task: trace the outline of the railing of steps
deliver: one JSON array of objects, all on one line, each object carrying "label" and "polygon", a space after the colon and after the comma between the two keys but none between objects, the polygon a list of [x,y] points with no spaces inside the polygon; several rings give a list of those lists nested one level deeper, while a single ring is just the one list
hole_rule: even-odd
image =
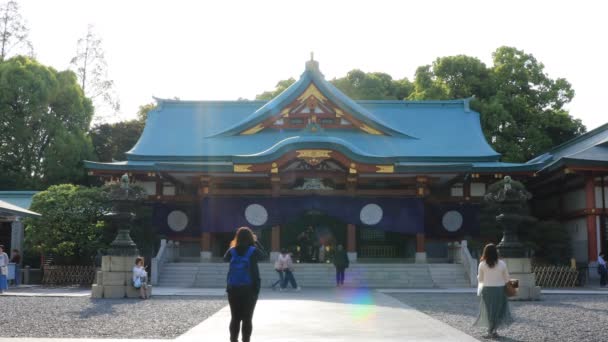
[{"label": "railing of steps", "polygon": [[167,262],[172,262],[177,260],[179,249],[179,242],[169,241],[162,239],[161,244],[156,257],[152,258],[151,263],[151,281],[152,285],[157,285],[159,280],[160,273],[162,270],[163,265]]},{"label": "railing of steps", "polygon": [[472,257],[468,248],[467,240],[462,240],[460,244],[460,249],[459,254],[460,258],[460,262],[462,262],[465,272],[468,276],[471,287],[477,287],[477,274],[478,264],[476,259]]}]

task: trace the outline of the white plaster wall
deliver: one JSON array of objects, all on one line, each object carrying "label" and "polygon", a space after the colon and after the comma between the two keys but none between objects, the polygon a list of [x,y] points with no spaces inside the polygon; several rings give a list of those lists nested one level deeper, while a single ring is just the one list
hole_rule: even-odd
[{"label": "white plaster wall", "polygon": [[587,243],[586,218],[578,218],[576,219],[570,220],[563,223],[570,234],[573,257],[575,258],[577,262],[587,262],[588,247]]},{"label": "white plaster wall", "polygon": [[[596,208],[602,208],[602,189],[600,186],[596,186],[595,189]],[[607,208],[608,206],[608,187],[605,187],[604,190],[604,200]]]},{"label": "white plaster wall", "polygon": [[583,209],[586,207],[586,198],[584,189],[585,188],[569,192],[564,195],[564,211],[567,212]]}]

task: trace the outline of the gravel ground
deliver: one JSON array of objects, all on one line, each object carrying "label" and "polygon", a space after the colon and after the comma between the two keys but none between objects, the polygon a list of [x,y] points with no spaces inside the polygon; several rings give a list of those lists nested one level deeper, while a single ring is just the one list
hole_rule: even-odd
[{"label": "gravel ground", "polygon": [[143,338],[172,339],[184,333],[215,313],[227,304],[226,298],[210,297],[157,297],[144,301],[136,299],[125,299],[121,300],[59,297],[6,297],[0,297],[0,308],[2,315],[0,322],[0,337],[11,337],[100,338]]},{"label": "gravel ground", "polygon": [[[502,336],[497,340],[504,341],[550,341],[569,342],[578,341],[591,342],[608,340],[608,296],[600,295],[543,295],[542,300],[526,302],[510,302],[511,312],[516,322],[508,328],[497,332]],[[430,296],[426,294],[390,294],[395,298],[447,324],[483,341],[482,335],[486,332],[481,329],[471,326],[477,317],[479,302],[478,297],[474,294],[434,294]]]}]

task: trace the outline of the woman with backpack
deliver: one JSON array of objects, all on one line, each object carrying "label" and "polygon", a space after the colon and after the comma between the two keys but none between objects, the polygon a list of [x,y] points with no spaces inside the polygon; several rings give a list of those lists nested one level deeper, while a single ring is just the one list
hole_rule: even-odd
[{"label": "woman with backpack", "polygon": [[233,240],[231,241],[230,246],[224,257],[224,261],[230,263],[227,279],[227,291],[229,304],[231,312],[231,321],[229,327],[231,342],[237,342],[242,322],[242,342],[249,342],[251,337],[252,329],[252,318],[259,294],[261,282],[258,265],[258,261],[265,258],[266,254],[263,248],[249,227],[240,227],[237,231]]}]

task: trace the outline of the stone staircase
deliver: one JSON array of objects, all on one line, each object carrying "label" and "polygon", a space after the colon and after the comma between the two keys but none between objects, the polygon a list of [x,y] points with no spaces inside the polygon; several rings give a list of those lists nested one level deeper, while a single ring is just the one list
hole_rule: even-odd
[{"label": "stone staircase", "polygon": [[[469,281],[461,264],[423,264],[389,263],[380,264],[352,263],[346,272],[345,285],[353,287],[388,288],[459,288],[470,287]],[[177,263],[168,263],[163,266],[159,275],[159,286],[168,287],[185,287],[220,288],[225,286],[228,263],[209,263],[179,262]],[[299,285],[303,287],[335,287],[335,270],[332,264],[296,264],[294,274]],[[278,277],[271,263],[259,263],[263,287],[269,287]]]}]

